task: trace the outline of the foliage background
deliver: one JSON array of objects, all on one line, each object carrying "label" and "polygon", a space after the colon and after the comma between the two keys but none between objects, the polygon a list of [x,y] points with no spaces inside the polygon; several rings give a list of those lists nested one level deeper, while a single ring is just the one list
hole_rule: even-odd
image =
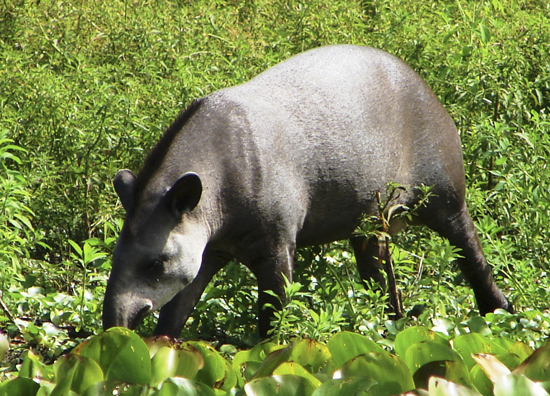
[{"label": "foliage background", "polygon": [[[514,303],[519,314],[511,318],[500,313],[487,318],[494,334],[520,338],[535,346],[542,344],[548,329],[548,228],[550,209],[548,160],[550,148],[548,107],[550,102],[550,2],[540,0],[424,1],[416,0],[326,1],[234,0],[164,1],[2,0],[0,8],[0,290],[6,308],[0,316],[0,325],[12,335],[22,330],[19,348],[44,347],[44,354],[54,358],[77,337],[100,331],[102,298],[110,265],[110,255],[124,215],[109,181],[120,168],[138,170],[146,153],[183,107],[195,98],[247,80],[293,54],[322,45],[340,43],[363,44],[383,49],[404,59],[430,84],[458,125],[464,148],[469,206],[477,224],[488,260],[493,264],[498,283]],[[290,303],[278,325],[284,341],[296,333],[322,339],[343,328],[389,339],[409,321],[427,324],[445,332],[461,332],[475,314],[473,296],[450,261],[455,254],[447,243],[425,229],[413,228],[396,241],[394,256],[406,310],[416,307],[415,318],[399,322],[387,321],[384,294],[375,287],[364,290],[355,274],[352,256],[346,242],[300,250],[297,259],[297,285],[289,289]],[[255,294],[253,277],[236,263],[229,265],[207,290],[183,335],[248,345],[255,343]],[[150,320],[140,330],[150,332]]]}]

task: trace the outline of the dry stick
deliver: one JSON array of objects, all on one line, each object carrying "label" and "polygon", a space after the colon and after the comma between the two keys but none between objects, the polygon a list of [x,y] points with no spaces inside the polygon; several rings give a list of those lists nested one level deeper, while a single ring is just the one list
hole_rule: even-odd
[{"label": "dry stick", "polygon": [[386,272],[388,281],[388,291],[390,298],[390,305],[394,313],[392,316],[395,319],[399,319],[404,317],[401,295],[397,288],[389,244],[389,237],[388,233],[389,227],[389,219],[387,220],[384,213],[388,204],[391,199],[384,205],[381,204],[380,192],[378,190],[377,195],[378,204],[382,221],[382,232],[378,237],[378,260],[380,265],[383,265],[383,260],[387,264],[383,266]]},{"label": "dry stick", "polygon": [[394,314],[392,315],[394,319],[399,319],[404,317],[401,295],[397,288],[391,255],[389,245],[389,237],[383,236],[378,239],[378,251],[379,261],[385,260],[386,264],[384,267],[387,274],[388,284],[388,290],[390,297],[390,304],[393,309]]},{"label": "dry stick", "polygon": [[20,333],[21,333],[22,329],[21,328],[17,323],[14,316],[12,314],[7,306],[4,302],[1,296],[0,297],[0,304],[3,310],[6,315],[15,325]]}]

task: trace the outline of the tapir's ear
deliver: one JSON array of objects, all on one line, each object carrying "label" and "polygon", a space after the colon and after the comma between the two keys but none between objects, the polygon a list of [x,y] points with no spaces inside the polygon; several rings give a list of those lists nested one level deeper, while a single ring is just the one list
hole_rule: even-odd
[{"label": "tapir's ear", "polygon": [[168,192],[167,195],[168,202],[174,212],[175,212],[178,217],[185,213],[192,211],[198,204],[202,194],[202,184],[200,178],[196,173],[188,172],[178,179],[176,182]]},{"label": "tapir's ear", "polygon": [[120,170],[116,175],[113,181],[114,188],[118,195],[121,201],[123,206],[127,212],[130,211],[133,205],[136,180],[136,176],[129,170]]}]

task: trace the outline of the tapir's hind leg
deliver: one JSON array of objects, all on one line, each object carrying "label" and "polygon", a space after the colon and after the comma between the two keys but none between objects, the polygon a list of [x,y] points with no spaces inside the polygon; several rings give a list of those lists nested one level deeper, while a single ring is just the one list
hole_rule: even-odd
[{"label": "tapir's hind leg", "polygon": [[487,262],[481,248],[481,244],[479,239],[473,222],[470,216],[465,203],[463,203],[457,213],[450,216],[441,216],[441,214],[433,214],[425,216],[421,216],[421,220],[429,227],[444,237],[448,239],[450,243],[462,251],[458,253],[464,257],[457,259],[459,267],[472,287],[474,291],[479,310],[482,315],[493,311],[498,308],[503,308],[513,313],[513,308],[501,291],[498,288],[494,281],[490,267]]},{"label": "tapir's hind leg", "polygon": [[382,289],[385,289],[385,279],[383,275],[383,269],[378,260],[378,242],[376,237],[368,238],[364,236],[354,236],[349,240],[353,249],[359,273],[363,281],[374,281],[381,285]]}]

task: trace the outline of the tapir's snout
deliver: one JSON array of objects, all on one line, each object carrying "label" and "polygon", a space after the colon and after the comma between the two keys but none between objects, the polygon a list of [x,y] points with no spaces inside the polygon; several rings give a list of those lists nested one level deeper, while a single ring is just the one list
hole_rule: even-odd
[{"label": "tapir's snout", "polygon": [[109,287],[105,296],[103,311],[103,329],[106,330],[112,327],[124,327],[132,329],[136,328],[153,309],[153,302],[149,299],[135,296],[127,293],[120,295],[114,295],[113,293],[109,293]]}]

